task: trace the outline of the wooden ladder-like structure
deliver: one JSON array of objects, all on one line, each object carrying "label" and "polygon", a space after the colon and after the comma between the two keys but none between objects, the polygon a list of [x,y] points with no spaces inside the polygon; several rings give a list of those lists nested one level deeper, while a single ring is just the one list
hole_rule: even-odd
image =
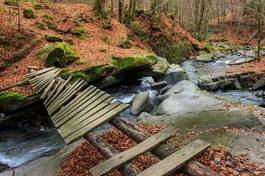
[{"label": "wooden ladder-like structure", "polygon": [[[89,87],[83,80],[78,80],[71,83],[70,82],[72,78],[70,77],[65,81],[59,77],[61,70],[53,67],[37,71],[27,74],[30,83],[37,94],[41,94],[41,98],[51,119],[61,135],[68,144],[77,139],[84,136],[86,139],[89,132],[105,122],[108,122],[119,129],[125,127],[127,124],[114,117],[127,108],[130,105],[119,102],[115,102],[111,96],[105,92],[91,85]],[[101,176],[116,168],[120,168],[136,157],[146,152],[151,151],[170,138],[175,129],[172,126],[155,135],[146,137],[142,134],[129,127],[129,130],[124,130],[125,133],[136,132],[134,136],[136,139],[139,134],[141,142],[134,147],[126,151],[114,155],[107,160],[89,170],[93,176]],[[163,160],[142,172],[138,175],[145,176],[159,176],[166,175],[173,172],[194,157],[210,146],[210,144],[201,140],[196,140],[179,150],[169,154]],[[91,141],[96,145],[96,139]],[[107,144],[103,144],[103,146],[107,146]],[[107,151],[111,151],[109,148]],[[131,173],[130,175],[135,175]]]}]

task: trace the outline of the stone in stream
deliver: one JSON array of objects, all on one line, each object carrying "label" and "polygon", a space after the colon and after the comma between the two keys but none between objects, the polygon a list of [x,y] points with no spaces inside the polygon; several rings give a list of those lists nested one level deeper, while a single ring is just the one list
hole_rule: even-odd
[{"label": "stone in stream", "polygon": [[202,54],[196,57],[196,60],[202,62],[210,62],[214,60],[214,55],[210,53],[211,54]]},{"label": "stone in stream", "polygon": [[160,79],[158,80],[161,81],[168,81],[166,82],[170,85],[173,85],[181,81],[189,79],[188,78],[188,76],[185,70],[179,65],[175,64],[171,64],[168,69],[164,76]]},{"label": "stone in stream", "polygon": [[155,114],[159,115],[177,113],[182,114],[193,111],[198,111],[206,109],[220,107],[222,103],[220,100],[218,100],[212,96],[208,93],[200,90],[195,84],[189,81],[185,80],[180,82],[172,87],[171,89],[166,92],[167,93],[165,94],[170,96],[162,102],[157,108]]},{"label": "stone in stream", "polygon": [[256,58],[250,57],[240,57],[236,59],[229,62],[228,65],[238,65],[249,62],[256,60]]},{"label": "stone in stream", "polygon": [[134,97],[132,104],[131,111],[131,112],[133,115],[137,115],[139,114],[147,108],[150,107],[149,97],[149,93],[147,92],[142,92],[138,94]]}]

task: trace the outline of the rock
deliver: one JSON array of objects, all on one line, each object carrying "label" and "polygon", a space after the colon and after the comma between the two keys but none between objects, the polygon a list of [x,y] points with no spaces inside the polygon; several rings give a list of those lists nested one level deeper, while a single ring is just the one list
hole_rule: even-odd
[{"label": "rock", "polygon": [[168,86],[168,85],[167,81],[162,81],[151,85],[151,88],[157,90],[163,89],[164,87]]},{"label": "rock", "polygon": [[255,90],[265,87],[265,78],[263,77],[257,81],[253,86],[254,91]]},{"label": "rock", "polygon": [[76,60],[78,57],[74,50],[72,48],[68,43],[64,42],[55,42],[57,43],[47,45],[43,48],[37,53],[37,57],[45,61],[45,65],[48,66],[64,67],[69,64]]},{"label": "rock", "polygon": [[161,76],[165,74],[169,67],[169,64],[167,60],[166,59],[161,57],[157,57],[157,63],[151,67],[152,71],[151,75],[156,76]]},{"label": "rock", "polygon": [[154,84],[155,84],[155,82],[153,78],[154,77],[149,77],[151,76],[147,77],[144,77],[140,79],[141,81],[141,85],[144,87],[149,87]]},{"label": "rock", "polygon": [[16,6],[18,2],[16,1],[18,0],[5,0],[4,3],[5,4],[11,6]]},{"label": "rock", "polygon": [[14,109],[15,106],[18,105],[23,102],[27,99],[27,97],[17,92],[11,91],[13,92],[9,91],[11,92],[4,92],[0,93],[0,107],[1,111],[8,111]]},{"label": "rock", "polygon": [[214,60],[214,55],[212,54],[203,54],[201,55],[196,57],[197,61],[204,62],[210,62]]},{"label": "rock", "polygon": [[128,49],[132,47],[132,43],[128,36],[123,37],[125,38],[121,38],[123,39],[119,42],[118,47],[125,49]]},{"label": "rock", "polygon": [[[241,73],[217,74],[213,74],[205,76],[200,77],[198,81],[198,86],[202,89],[208,90],[211,91],[227,89],[253,89],[255,84],[256,84],[261,77],[263,77],[263,74],[251,72],[244,72],[246,73]],[[258,84],[255,86],[256,87]]]},{"label": "rock", "polygon": [[148,105],[149,107],[149,93],[147,92],[142,92],[138,94],[134,97],[132,104],[131,111],[131,112],[133,115],[137,115],[141,113]]},{"label": "rock", "polygon": [[33,9],[25,9],[23,12],[24,17],[30,19],[36,18],[35,17],[35,16],[32,10]]},{"label": "rock", "polygon": [[180,82],[174,86],[165,94],[170,96],[165,100],[158,106],[156,111],[155,114],[158,115],[177,113],[182,114],[189,112],[193,112],[207,109],[219,107],[222,103],[222,102],[213,97],[209,94],[200,90],[194,83],[185,80]]},{"label": "rock", "polygon": [[52,35],[45,35],[45,39],[49,42],[63,42],[63,38],[62,40],[60,37]]},{"label": "rock", "polygon": [[171,64],[166,72],[164,77],[161,79],[159,79],[160,81],[165,80],[170,85],[174,85],[179,82],[185,80],[189,79],[188,78],[188,76],[185,71],[182,67],[176,64]]},{"label": "rock", "polygon": [[138,115],[140,116],[137,116],[137,120],[140,120],[152,118],[152,115],[146,112],[143,112]]}]

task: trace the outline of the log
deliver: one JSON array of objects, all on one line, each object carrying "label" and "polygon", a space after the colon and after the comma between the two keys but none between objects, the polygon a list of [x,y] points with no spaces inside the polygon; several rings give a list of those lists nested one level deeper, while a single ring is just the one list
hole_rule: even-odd
[{"label": "log", "polygon": [[[85,136],[85,139],[93,145],[100,153],[104,155],[107,159],[112,157],[120,153],[109,144],[105,142],[102,138],[94,134],[89,134]],[[127,163],[123,165],[122,166],[119,170],[123,175],[130,176],[135,176],[139,174],[140,172],[140,170],[134,165],[130,163]]]},{"label": "log", "polygon": [[[111,120],[108,122],[121,131],[136,142],[139,143],[144,140],[145,140],[150,137],[150,134],[148,134],[144,132],[133,124],[124,119],[120,118],[116,118]],[[185,171],[189,174],[193,176],[218,176],[220,175],[213,171],[208,167],[202,164],[197,161],[191,161],[187,163]],[[173,145],[167,144],[162,144],[150,152],[153,154],[157,157],[162,160],[163,159],[177,151],[177,150]]]}]

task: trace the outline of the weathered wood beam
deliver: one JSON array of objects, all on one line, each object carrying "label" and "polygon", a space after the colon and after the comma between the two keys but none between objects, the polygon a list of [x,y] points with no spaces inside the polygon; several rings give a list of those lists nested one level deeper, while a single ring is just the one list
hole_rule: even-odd
[{"label": "weathered wood beam", "polygon": [[[97,149],[100,153],[104,155],[107,159],[112,157],[120,153],[109,144],[106,142],[100,137],[94,134],[89,134],[85,136],[85,139]],[[135,176],[139,174],[140,172],[140,170],[134,165],[130,163],[125,163],[127,164],[122,165],[122,167],[118,169],[123,175],[130,176]]]},{"label": "weathered wood beam", "polygon": [[[116,118],[111,120],[108,122],[121,131],[136,142],[138,143],[150,137],[150,134],[144,132],[133,124],[121,118]],[[220,175],[213,171],[208,167],[202,164],[197,161],[192,161],[188,162],[185,168],[185,171],[189,174],[193,176],[218,176]],[[177,150],[173,145],[167,144],[161,144],[153,150],[150,152],[160,159],[163,159],[177,151]]]}]

